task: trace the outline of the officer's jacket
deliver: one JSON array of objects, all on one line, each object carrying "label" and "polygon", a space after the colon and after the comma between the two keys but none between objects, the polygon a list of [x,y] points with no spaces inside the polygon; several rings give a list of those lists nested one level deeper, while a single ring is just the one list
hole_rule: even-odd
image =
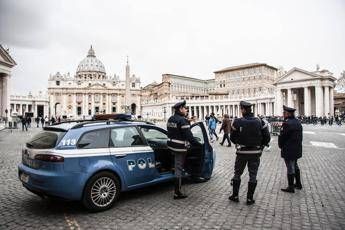
[{"label": "officer's jacket", "polygon": [[186,118],[177,113],[174,114],[174,115],[169,118],[167,123],[168,137],[169,139],[167,143],[170,150],[177,152],[186,152],[190,145],[200,145],[194,138],[190,128],[190,124]]},{"label": "officer's jacket", "polygon": [[245,117],[235,119],[231,127],[231,133],[230,140],[235,144],[237,149],[236,154],[242,155],[243,154],[261,155],[263,147],[267,145],[270,141],[270,136],[267,122],[256,117],[255,118],[252,113],[244,116]]},{"label": "officer's jacket", "polygon": [[303,132],[302,126],[299,120],[294,117],[292,117],[285,120],[282,125],[278,139],[278,144],[281,149],[281,157],[285,159],[294,160],[302,157],[302,130]]}]

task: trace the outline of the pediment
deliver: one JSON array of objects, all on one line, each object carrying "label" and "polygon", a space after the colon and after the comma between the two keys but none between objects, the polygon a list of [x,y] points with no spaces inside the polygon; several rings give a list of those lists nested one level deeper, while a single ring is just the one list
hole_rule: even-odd
[{"label": "pediment", "polygon": [[1,63],[10,67],[12,67],[17,64],[16,63],[3,47],[0,44],[0,63]]},{"label": "pediment", "polygon": [[277,80],[276,83],[282,83],[298,81],[305,81],[314,80],[322,78],[322,76],[316,74],[311,72],[306,71],[301,69],[295,68],[293,68],[288,72]]}]

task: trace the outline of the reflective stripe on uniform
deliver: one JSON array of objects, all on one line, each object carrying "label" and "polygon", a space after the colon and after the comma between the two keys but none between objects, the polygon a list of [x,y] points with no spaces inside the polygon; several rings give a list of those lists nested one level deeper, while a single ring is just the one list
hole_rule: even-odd
[{"label": "reflective stripe on uniform", "polygon": [[190,125],[184,125],[180,127],[183,129],[190,128]]},{"label": "reflective stripe on uniform", "polygon": [[243,145],[238,145],[242,148],[252,148],[256,147],[257,148],[261,148],[261,146],[249,146],[251,147]]},{"label": "reflective stripe on uniform", "polygon": [[169,146],[168,145],[168,149],[169,149],[176,152],[187,152],[187,149],[181,149],[173,148]]},{"label": "reflective stripe on uniform", "polygon": [[237,153],[246,154],[259,154],[263,152],[260,150],[237,150],[236,154]]},{"label": "reflective stripe on uniform", "polygon": [[186,144],[186,142],[181,140],[173,139],[168,139],[169,141],[180,144]]}]

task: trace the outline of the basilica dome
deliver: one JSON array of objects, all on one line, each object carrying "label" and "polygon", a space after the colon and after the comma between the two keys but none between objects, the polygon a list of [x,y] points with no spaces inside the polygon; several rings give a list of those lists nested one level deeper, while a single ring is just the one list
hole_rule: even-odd
[{"label": "basilica dome", "polygon": [[77,75],[79,78],[83,78],[96,77],[96,78],[101,77],[101,78],[105,77],[106,74],[104,65],[103,64],[99,59],[97,59],[94,51],[92,47],[93,46],[91,46],[88,52],[87,57],[82,60],[79,64],[76,71]]}]

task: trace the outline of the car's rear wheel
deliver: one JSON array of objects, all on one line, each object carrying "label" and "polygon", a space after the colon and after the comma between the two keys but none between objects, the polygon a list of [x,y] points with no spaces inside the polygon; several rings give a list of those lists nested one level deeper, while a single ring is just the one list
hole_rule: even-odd
[{"label": "car's rear wheel", "polygon": [[112,207],[115,202],[119,197],[120,193],[120,183],[117,177],[113,173],[109,172],[100,172],[90,178],[86,185],[83,196],[83,201],[82,199],[83,204],[88,210],[93,211],[100,211],[108,209]]}]

